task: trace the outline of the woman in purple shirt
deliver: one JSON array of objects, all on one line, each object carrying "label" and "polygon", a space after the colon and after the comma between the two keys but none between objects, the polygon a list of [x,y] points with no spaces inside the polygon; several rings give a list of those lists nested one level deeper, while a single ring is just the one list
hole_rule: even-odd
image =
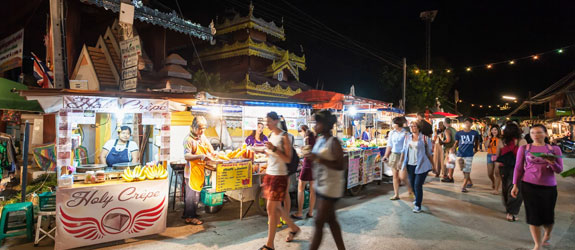
[{"label": "woman in purple shirt", "polygon": [[251,135],[246,138],[245,142],[248,146],[263,147],[268,140],[268,139],[263,133],[264,126],[263,123],[258,123],[257,128],[257,130],[254,130]]},{"label": "woman in purple shirt", "polygon": [[[514,173],[512,196],[517,197],[520,188],[522,194],[525,206],[527,220],[535,245],[533,249],[538,250],[544,245],[546,246],[550,244],[550,236],[554,222],[554,211],[557,198],[557,192],[555,174],[563,171],[563,162],[561,157],[536,157],[531,153],[540,153],[551,154],[557,156],[561,156],[561,151],[559,147],[546,144],[547,130],[544,125],[538,124],[530,127],[530,135],[534,143],[519,147]],[[543,239],[541,239],[541,226],[545,227]]]}]

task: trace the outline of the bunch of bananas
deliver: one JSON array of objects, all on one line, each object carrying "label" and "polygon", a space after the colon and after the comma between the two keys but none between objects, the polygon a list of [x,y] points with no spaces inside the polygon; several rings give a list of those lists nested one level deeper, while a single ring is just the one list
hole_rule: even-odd
[{"label": "bunch of bananas", "polygon": [[163,179],[167,178],[168,174],[168,173],[164,167],[161,166],[163,165],[157,165],[153,166],[147,166],[144,168],[144,172],[147,179],[151,180],[156,179]]},{"label": "bunch of bananas", "polygon": [[128,182],[137,181],[141,181],[146,179],[145,172],[144,174],[144,170],[141,166],[137,166],[132,170],[128,167],[125,169],[123,174],[121,175],[124,181]]}]

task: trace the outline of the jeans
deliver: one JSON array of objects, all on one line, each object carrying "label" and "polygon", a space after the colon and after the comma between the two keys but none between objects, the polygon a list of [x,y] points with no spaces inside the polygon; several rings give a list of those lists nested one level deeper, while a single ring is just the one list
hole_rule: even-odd
[{"label": "jeans", "polygon": [[415,206],[420,207],[421,207],[423,196],[423,185],[428,174],[428,172],[426,172],[421,174],[417,174],[416,175],[415,170],[417,166],[413,165],[407,165],[407,170],[410,183],[411,186],[414,191],[415,195]]},{"label": "jeans", "polygon": [[185,203],[184,212],[182,218],[186,219],[188,218],[192,219],[194,218],[198,218],[198,216],[196,212],[200,198],[200,196],[201,192],[195,191],[190,188],[189,183],[189,179],[185,177],[185,200],[184,198]]}]

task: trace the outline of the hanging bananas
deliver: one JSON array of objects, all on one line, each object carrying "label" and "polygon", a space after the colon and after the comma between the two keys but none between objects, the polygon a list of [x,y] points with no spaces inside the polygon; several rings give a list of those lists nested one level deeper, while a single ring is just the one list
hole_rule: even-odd
[{"label": "hanging bananas", "polygon": [[132,171],[129,167],[125,169],[123,174],[121,175],[123,180],[127,182],[149,180],[159,179],[163,179],[167,178],[168,174],[167,170],[161,165],[148,166],[142,167],[137,165]]}]

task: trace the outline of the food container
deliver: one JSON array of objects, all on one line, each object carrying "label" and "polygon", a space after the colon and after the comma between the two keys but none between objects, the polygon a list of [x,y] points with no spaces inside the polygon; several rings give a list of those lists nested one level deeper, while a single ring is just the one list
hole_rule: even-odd
[{"label": "food container", "polygon": [[98,171],[97,170],[95,177],[95,181],[96,183],[100,183],[105,182],[106,178],[106,175],[104,171],[102,170]]},{"label": "food container", "polygon": [[95,172],[93,171],[87,171],[85,176],[84,183],[87,184],[93,183],[95,179]]},{"label": "food container", "polygon": [[62,175],[58,180],[58,186],[64,188],[71,188],[73,185],[73,176],[71,175]]}]

